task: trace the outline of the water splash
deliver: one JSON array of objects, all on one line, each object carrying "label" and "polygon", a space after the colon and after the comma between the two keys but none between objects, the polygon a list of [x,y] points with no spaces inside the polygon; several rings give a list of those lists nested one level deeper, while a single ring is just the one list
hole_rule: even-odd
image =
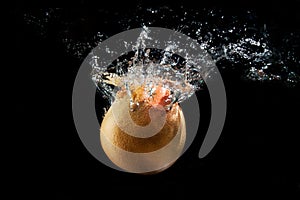
[{"label": "water splash", "polygon": [[[179,49],[180,42],[170,40],[165,42],[168,46],[164,49],[152,49],[146,48],[146,44],[147,40],[155,40],[149,36],[150,31],[145,25],[139,36],[134,44],[129,44],[124,41],[124,46],[129,53],[121,58],[119,58],[109,66],[99,66],[100,61],[98,56],[92,56],[91,63],[92,69],[92,78],[98,87],[112,103],[120,91],[125,91],[131,99],[129,104],[133,112],[139,105],[139,100],[147,101],[153,104],[158,103],[164,106],[166,110],[170,109],[174,103],[179,103],[190,97],[194,92],[200,88],[203,82],[209,75],[212,70],[210,60],[205,59],[207,54],[198,53],[197,55],[189,55],[186,49]],[[193,41],[185,41],[185,45],[193,45]],[[110,54],[115,53],[106,47],[106,52]],[[181,52],[181,55],[185,55],[184,58],[177,55],[175,52]],[[141,94],[143,98],[138,98]],[[159,43],[156,39],[154,42]]]},{"label": "water splash", "polygon": [[[61,27],[58,31],[57,35],[68,53],[78,58],[83,60],[88,53],[100,42],[106,38],[119,32],[134,28],[139,28],[143,24],[147,26],[152,26],[163,27],[179,31],[197,40],[203,49],[207,50],[216,63],[220,70],[238,73],[242,79],[250,81],[273,82],[278,82],[289,87],[293,87],[300,84],[300,60],[299,56],[300,50],[300,34],[297,29],[284,31],[275,28],[264,22],[259,20],[259,16],[253,10],[244,10],[233,12],[233,10],[219,9],[187,9],[182,6],[180,8],[160,7],[153,7],[139,5],[134,10],[115,11],[107,13],[102,10],[95,10],[93,15],[90,18],[90,10],[78,13],[73,19],[69,14],[70,10],[65,9],[42,9],[32,12],[25,11],[24,16],[25,23],[35,28],[44,38],[52,27]],[[106,28],[108,24],[113,27],[113,31]],[[102,15],[100,22],[97,17],[97,14]],[[107,20],[113,16],[113,20]],[[88,26],[90,30],[86,30]]]}]

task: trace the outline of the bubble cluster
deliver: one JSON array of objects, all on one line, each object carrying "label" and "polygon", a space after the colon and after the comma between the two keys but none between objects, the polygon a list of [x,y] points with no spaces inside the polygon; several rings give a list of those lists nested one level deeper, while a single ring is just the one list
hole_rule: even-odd
[{"label": "bubble cluster", "polygon": [[[300,34],[297,30],[281,32],[260,19],[255,11],[242,9],[237,11],[222,9],[193,9],[180,6],[173,9],[166,6],[145,6],[141,4],[132,10],[126,10],[106,12],[102,10],[94,10],[92,16],[90,10],[78,12],[77,10],[59,9],[43,9],[24,12],[24,19],[27,24],[35,28],[40,34],[44,38],[54,25],[58,30],[56,34],[68,53],[80,59],[84,59],[89,52],[100,42],[112,35],[127,30],[134,28],[139,28],[143,26],[163,27],[179,31],[197,40],[203,49],[209,52],[210,56],[215,60],[220,70],[238,72],[241,78],[249,81],[278,82],[290,87],[298,85],[300,81],[300,61],[299,57],[300,47]],[[71,17],[73,12],[77,14]]]},{"label": "bubble cluster", "polygon": [[[165,49],[146,48],[147,40],[150,40],[159,46],[160,41],[150,37],[150,31],[145,25],[135,43],[131,44],[124,42],[124,46],[129,53],[118,59],[109,66],[100,66],[101,58],[95,55],[91,57],[90,63],[92,67],[92,78],[98,87],[107,98],[113,102],[118,92],[124,90],[131,98],[131,108],[139,107],[139,101],[134,99],[137,89],[145,101],[153,102],[157,101],[157,95],[164,100],[160,104],[165,106],[165,110],[171,110],[173,103],[179,103],[190,97],[194,92],[200,88],[204,79],[209,77],[209,75],[213,69],[211,60],[205,58],[209,54],[195,51],[197,55],[187,51],[186,48],[181,48],[178,46],[191,47],[196,48],[195,41],[184,41],[184,45],[179,41],[173,40],[163,41],[166,47]],[[107,47],[105,50],[108,54],[115,53]],[[176,52],[180,52],[184,57],[179,56]]]}]

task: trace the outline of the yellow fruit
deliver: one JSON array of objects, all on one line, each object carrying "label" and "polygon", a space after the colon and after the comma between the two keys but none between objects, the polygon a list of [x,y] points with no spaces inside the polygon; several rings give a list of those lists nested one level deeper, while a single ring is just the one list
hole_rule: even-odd
[{"label": "yellow fruit", "polygon": [[154,95],[150,98],[144,95],[144,88],[141,87],[134,90],[132,94],[133,100],[139,104],[131,110],[130,106],[130,97],[124,92],[120,92],[117,96],[115,101],[106,114],[101,124],[100,133],[101,144],[104,151],[112,162],[122,169],[129,172],[146,174],[159,172],[171,166],[178,158],[181,154],[185,143],[186,133],[185,121],[183,113],[179,105],[175,103],[170,110],[165,110],[163,106],[167,105],[166,97],[169,95],[169,92],[160,87],[157,87]]}]

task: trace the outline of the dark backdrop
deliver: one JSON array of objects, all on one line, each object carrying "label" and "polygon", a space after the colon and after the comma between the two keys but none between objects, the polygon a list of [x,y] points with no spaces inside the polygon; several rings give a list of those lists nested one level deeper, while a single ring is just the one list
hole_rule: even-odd
[{"label": "dark backdrop", "polygon": [[[164,195],[170,197],[189,198],[195,194],[194,198],[203,198],[208,195],[226,197],[237,196],[241,198],[251,195],[258,197],[262,195],[283,197],[299,195],[300,190],[299,161],[300,144],[299,135],[300,92],[299,87],[287,87],[281,84],[242,81],[234,72],[227,72],[223,74],[228,100],[227,118],[223,132],[217,144],[210,154],[202,159],[198,159],[198,152],[204,135],[205,127],[201,128],[193,144],[181,158],[169,169],[156,175],[147,176],[132,174],[116,171],[105,166],[92,157],[82,144],[77,134],[73,121],[71,104],[73,83],[82,60],[68,53],[58,37],[56,30],[62,28],[54,25],[42,34],[23,20],[24,13],[36,12],[36,9],[15,8],[12,12],[15,18],[15,64],[11,66],[15,77],[13,93],[14,112],[19,122],[14,127],[21,142],[25,147],[20,150],[16,159],[20,166],[19,172],[22,176],[16,179],[22,179],[22,185],[26,186],[35,183],[27,191],[29,195],[43,197],[54,197],[50,199],[74,199],[78,197],[85,199],[98,199],[111,198],[121,195],[120,198],[140,198],[149,197],[158,198]],[[287,5],[283,1],[279,3],[270,3],[265,6],[258,7],[256,2],[249,1],[250,6],[258,15],[258,21],[262,21],[274,27],[275,33],[288,30],[299,32],[299,14],[295,3]],[[197,93],[201,105],[201,112],[208,116],[209,110],[206,106],[209,102],[206,90]],[[105,5],[101,5],[104,10],[111,11],[128,9],[135,5],[134,3],[121,3],[122,6],[114,6],[112,2]],[[93,9],[75,8],[68,11],[73,17],[84,11],[86,15],[93,15]],[[224,1],[222,7],[227,13],[234,12],[239,8],[230,6],[226,7]],[[118,30],[114,26],[106,24],[106,29],[115,34]],[[174,9],[180,9],[178,3],[170,3]],[[78,7],[90,4],[82,0]],[[195,7],[197,3],[191,2],[187,6]],[[202,117],[204,124],[209,122]],[[111,16],[108,21],[115,19]],[[153,2],[159,4],[164,2]]]}]

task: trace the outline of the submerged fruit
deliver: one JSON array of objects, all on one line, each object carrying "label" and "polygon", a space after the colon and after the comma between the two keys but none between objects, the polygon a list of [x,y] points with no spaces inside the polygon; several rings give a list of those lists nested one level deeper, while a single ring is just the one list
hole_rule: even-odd
[{"label": "submerged fruit", "polygon": [[150,96],[145,95],[143,86],[132,91],[131,97],[125,92],[119,92],[114,102],[106,114],[102,122],[100,132],[101,145],[110,160],[120,168],[129,172],[138,173],[154,173],[162,171],[172,165],[181,154],[185,143],[186,133],[185,121],[183,113],[177,102],[167,109],[166,108],[170,102],[168,102],[169,91],[159,86],[155,88],[154,93]]}]

